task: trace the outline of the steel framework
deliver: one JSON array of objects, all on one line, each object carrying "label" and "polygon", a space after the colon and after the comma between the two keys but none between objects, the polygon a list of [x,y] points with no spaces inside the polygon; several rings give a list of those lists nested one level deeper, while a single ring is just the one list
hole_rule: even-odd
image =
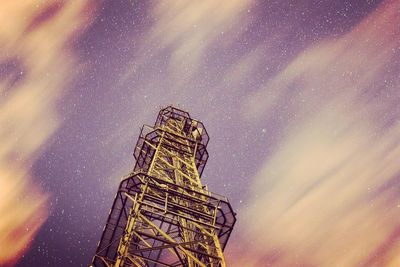
[{"label": "steel framework", "polygon": [[99,244],[91,265],[97,267],[103,266],[112,267],[133,266],[137,267],[170,266],[205,267],[226,267],[223,252],[236,221],[235,214],[227,198],[211,192],[201,182],[201,175],[208,158],[206,147],[209,140],[208,135],[202,123],[190,117],[188,113],[170,106],[160,111],[154,126],[143,125],[134,153],[136,163],[133,171],[122,179]]}]

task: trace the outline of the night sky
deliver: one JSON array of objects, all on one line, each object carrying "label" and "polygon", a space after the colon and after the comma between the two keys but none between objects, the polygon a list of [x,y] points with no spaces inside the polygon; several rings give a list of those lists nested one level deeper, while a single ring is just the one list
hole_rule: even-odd
[{"label": "night sky", "polygon": [[189,112],[191,116],[203,122],[210,136],[208,151],[210,156],[202,178],[211,191],[228,197],[237,214],[238,220],[225,253],[229,266],[324,267],[336,266],[351,267],[400,267],[400,0],[386,1],[361,0],[337,1],[320,0],[276,1],[235,0],[107,1],[55,1],[28,0],[23,2],[2,0],[0,9],[0,266],[88,266],[93,256],[122,176],[129,173],[134,165],[133,151],[142,125],[154,123],[160,108],[173,105]]}]

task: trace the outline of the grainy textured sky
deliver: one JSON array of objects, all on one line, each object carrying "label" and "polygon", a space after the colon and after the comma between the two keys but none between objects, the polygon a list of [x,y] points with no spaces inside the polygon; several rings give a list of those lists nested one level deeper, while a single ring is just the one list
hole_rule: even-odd
[{"label": "grainy textured sky", "polygon": [[99,1],[21,1],[1,0],[0,12],[0,266],[87,266],[93,256],[121,177],[133,168],[132,151],[142,124],[153,124],[160,107],[172,104],[187,110],[192,116],[203,121],[211,138],[208,148],[210,156],[202,178],[211,190],[228,196],[238,214],[238,221],[226,252],[228,266],[325,267],[335,266],[352,267],[399,267],[400,260],[400,1],[355,1],[302,0],[296,1],[215,0],[131,1],[125,0]]}]

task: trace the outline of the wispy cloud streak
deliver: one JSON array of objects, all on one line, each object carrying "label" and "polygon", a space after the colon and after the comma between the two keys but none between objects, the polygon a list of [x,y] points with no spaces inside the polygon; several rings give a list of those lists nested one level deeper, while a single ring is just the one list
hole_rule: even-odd
[{"label": "wispy cloud streak", "polygon": [[352,30],[338,39],[327,40],[304,51],[291,62],[286,68],[249,97],[243,106],[244,118],[249,121],[258,121],[284,107],[290,115],[282,137],[274,152],[264,163],[252,181],[252,198],[248,201],[249,209],[242,214],[241,235],[251,249],[240,255],[233,255],[241,266],[393,266],[399,265],[400,229],[400,190],[400,166],[398,161],[400,154],[399,90],[400,82],[398,75],[391,72],[400,58],[399,47],[400,1],[386,1]]},{"label": "wispy cloud streak", "polygon": [[30,1],[2,1],[0,11],[0,150],[0,266],[12,266],[27,248],[40,227],[48,216],[47,200],[48,196],[36,183],[37,179],[32,178],[31,168],[35,161],[39,157],[44,145],[60,125],[60,121],[57,115],[56,104],[62,97],[65,86],[73,75],[72,68],[76,62],[67,44],[75,36],[82,31],[82,25],[88,22],[91,5],[89,1]]}]

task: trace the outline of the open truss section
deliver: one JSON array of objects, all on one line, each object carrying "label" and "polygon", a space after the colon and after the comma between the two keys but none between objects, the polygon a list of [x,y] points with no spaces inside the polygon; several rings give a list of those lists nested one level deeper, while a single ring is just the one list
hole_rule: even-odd
[{"label": "open truss section", "polygon": [[235,214],[227,198],[211,192],[201,182],[201,174],[209,157],[206,149],[209,139],[208,135],[202,123],[191,118],[188,113],[173,107],[168,107],[160,111],[154,126],[143,125],[134,153],[136,163],[133,172],[123,178],[121,182],[95,255],[91,266],[99,267],[142,266],[151,267],[159,266],[222,267],[226,266],[223,252],[236,221]]}]

